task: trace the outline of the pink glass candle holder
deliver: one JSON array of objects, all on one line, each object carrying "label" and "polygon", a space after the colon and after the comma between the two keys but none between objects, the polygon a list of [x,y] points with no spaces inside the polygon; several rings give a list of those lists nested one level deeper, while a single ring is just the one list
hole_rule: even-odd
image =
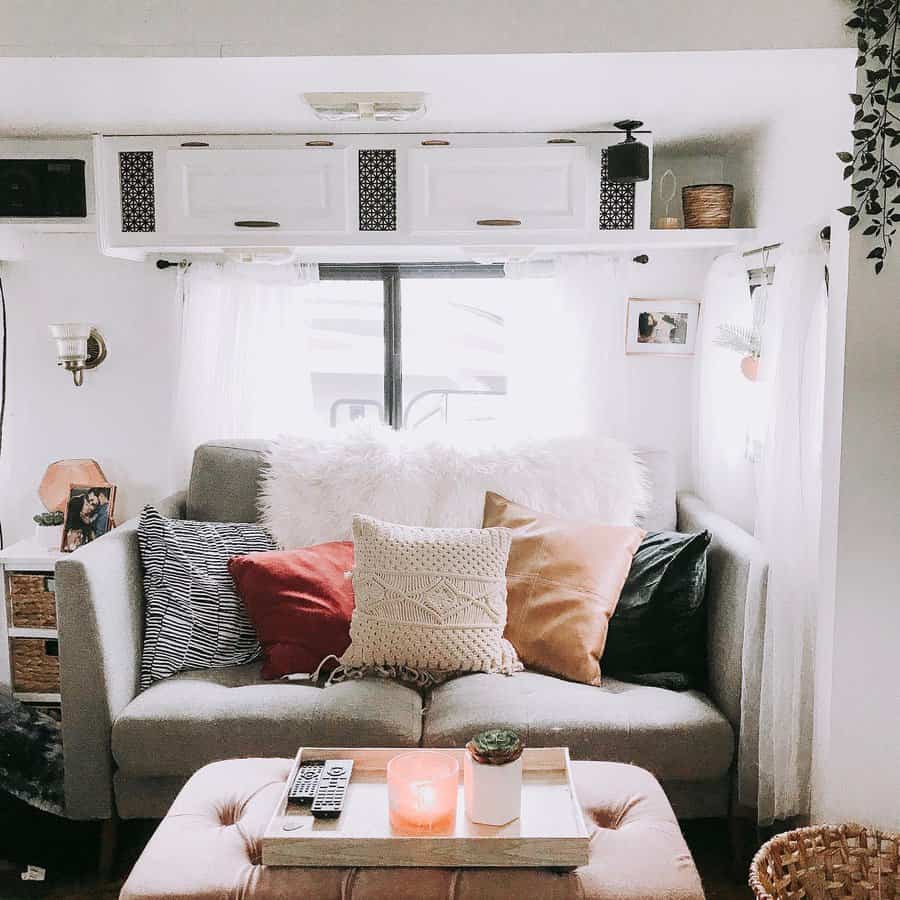
[{"label": "pink glass candle holder", "polygon": [[406,834],[419,834],[452,833],[455,825],[459,782],[459,763],[454,757],[435,751],[421,750],[404,753],[392,758],[387,765],[387,779],[389,810],[391,826],[395,831]]}]

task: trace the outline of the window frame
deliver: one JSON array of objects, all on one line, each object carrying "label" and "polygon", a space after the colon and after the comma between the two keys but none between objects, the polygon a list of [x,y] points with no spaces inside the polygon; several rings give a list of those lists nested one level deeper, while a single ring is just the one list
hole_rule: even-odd
[{"label": "window frame", "polygon": [[422,278],[476,278],[481,279],[505,277],[504,265],[500,264],[437,262],[398,264],[319,264],[319,279],[323,281],[352,281],[356,280],[381,282],[383,286],[384,358],[384,409],[385,423],[398,430],[404,426],[403,417],[402,350],[401,333],[402,311],[402,282],[409,279]]}]

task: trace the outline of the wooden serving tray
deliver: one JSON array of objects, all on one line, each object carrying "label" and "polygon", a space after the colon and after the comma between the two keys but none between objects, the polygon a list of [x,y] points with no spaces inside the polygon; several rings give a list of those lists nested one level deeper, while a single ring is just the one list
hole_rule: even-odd
[{"label": "wooden serving tray", "polygon": [[[588,863],[589,836],[573,785],[568,747],[524,749],[522,817],[501,827],[473,824],[465,814],[462,771],[463,749],[440,750],[460,759],[460,780],[455,833],[441,836],[401,836],[393,833],[389,820],[385,766],[392,757],[413,749],[301,748],[262,839],[262,863],[274,866],[330,866],[531,867],[574,868]],[[287,793],[302,759],[353,759],[354,766],[341,817],[335,820],[314,819],[306,806],[287,805]]]}]

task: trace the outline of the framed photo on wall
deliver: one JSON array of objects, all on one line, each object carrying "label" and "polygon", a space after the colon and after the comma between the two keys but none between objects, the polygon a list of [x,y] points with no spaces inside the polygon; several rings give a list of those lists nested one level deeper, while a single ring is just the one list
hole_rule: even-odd
[{"label": "framed photo on wall", "polygon": [[626,354],[648,355],[690,356],[694,353],[700,313],[700,301],[683,300],[629,298],[627,307]]},{"label": "framed photo on wall", "polygon": [[116,486],[108,483],[92,485],[71,485],[67,502],[61,548],[62,552],[71,552],[88,543],[102,536],[115,526],[114,517]]}]

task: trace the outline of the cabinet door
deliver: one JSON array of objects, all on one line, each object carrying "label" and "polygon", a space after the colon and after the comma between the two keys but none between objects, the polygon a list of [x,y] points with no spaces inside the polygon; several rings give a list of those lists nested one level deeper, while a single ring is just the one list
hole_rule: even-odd
[{"label": "cabinet door", "polygon": [[409,163],[409,193],[412,231],[479,231],[492,228],[555,229],[583,229],[587,227],[587,154],[583,146],[545,146],[526,148],[426,148],[410,150]]},{"label": "cabinet door", "polygon": [[168,229],[171,234],[220,235],[224,234],[299,231],[346,231],[348,227],[348,178],[346,149],[173,149],[166,153],[167,208]]}]

